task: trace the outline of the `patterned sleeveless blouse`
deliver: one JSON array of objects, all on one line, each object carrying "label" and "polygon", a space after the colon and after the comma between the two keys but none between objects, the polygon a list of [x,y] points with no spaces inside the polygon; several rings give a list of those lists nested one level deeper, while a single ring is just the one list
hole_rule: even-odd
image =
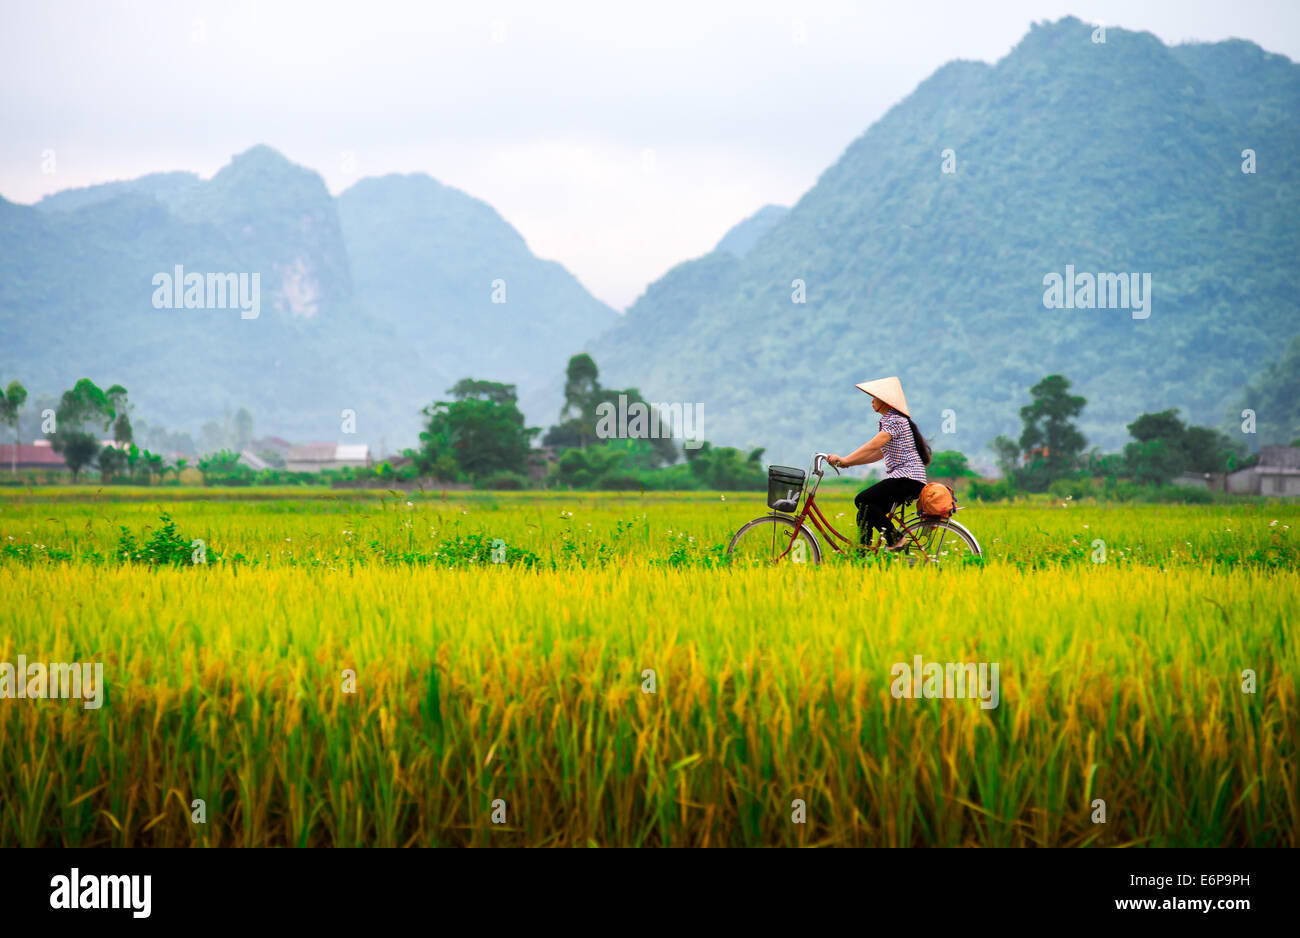
[{"label": "patterned sleeveless blouse", "polygon": [[882,416],[879,422],[879,429],[890,434],[891,440],[883,448],[886,473],[885,478],[906,478],[925,483],[927,479],[925,467],[920,458],[908,419],[895,411]]}]

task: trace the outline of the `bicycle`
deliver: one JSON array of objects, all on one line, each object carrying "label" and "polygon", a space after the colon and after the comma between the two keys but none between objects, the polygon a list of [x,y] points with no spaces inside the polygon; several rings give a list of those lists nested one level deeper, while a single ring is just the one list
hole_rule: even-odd
[{"label": "bicycle", "polygon": [[[884,537],[874,544],[858,545],[837,531],[824,516],[815,501],[829,454],[815,453],[811,465],[812,486],[804,486],[804,471],[773,467],[769,469],[769,505],[773,512],[744,524],[733,536],[727,548],[727,555],[732,561],[777,563],[788,557],[792,562],[820,564],[823,554],[821,544],[813,528],[820,532],[833,552],[845,555],[849,550],[839,548],[834,539],[865,553],[880,553]],[[904,538],[903,545],[889,552],[912,566],[927,563],[943,566],[955,566],[982,559],[982,550],[975,536],[962,525],[949,518],[923,516],[914,511],[910,518],[906,512],[916,499],[909,499],[891,506],[889,517]]]}]

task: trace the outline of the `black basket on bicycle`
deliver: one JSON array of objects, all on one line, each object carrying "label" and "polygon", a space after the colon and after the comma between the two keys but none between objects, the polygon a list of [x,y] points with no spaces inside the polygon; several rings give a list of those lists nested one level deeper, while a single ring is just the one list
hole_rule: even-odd
[{"label": "black basket on bicycle", "polygon": [[770,466],[768,472],[768,506],[776,511],[794,513],[798,507],[807,474],[801,469],[779,466]]}]

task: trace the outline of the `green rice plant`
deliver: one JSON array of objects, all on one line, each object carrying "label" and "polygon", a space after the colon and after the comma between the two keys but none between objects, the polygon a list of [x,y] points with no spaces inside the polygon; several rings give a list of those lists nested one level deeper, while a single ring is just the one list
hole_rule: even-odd
[{"label": "green rice plant", "polygon": [[[0,662],[102,662],[106,695],[98,710],[73,699],[21,699],[0,693],[0,846],[676,845],[681,846],[1297,846],[1300,647],[1289,622],[1300,602],[1291,505],[1002,505],[961,512],[988,555],[982,566],[937,571],[832,559],[819,567],[728,568],[718,551],[736,527],[763,510],[761,497],[701,493],[600,496],[543,493],[261,498],[113,500],[63,490],[0,497]],[[999,705],[986,709],[978,698],[896,696],[895,669],[919,656],[927,662],[999,664]],[[208,564],[134,563],[117,555],[120,528],[208,544]]]}]

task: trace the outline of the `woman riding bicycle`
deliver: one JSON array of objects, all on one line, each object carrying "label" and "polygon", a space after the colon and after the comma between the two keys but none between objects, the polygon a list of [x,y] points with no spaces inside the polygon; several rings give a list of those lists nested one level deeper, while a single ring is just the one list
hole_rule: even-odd
[{"label": "woman riding bicycle", "polygon": [[880,414],[879,433],[845,458],[830,453],[828,460],[831,465],[840,468],[872,463],[884,459],[886,471],[885,479],[856,495],[860,543],[867,545],[873,528],[883,533],[887,549],[893,550],[903,545],[903,537],[888,517],[892,506],[918,497],[927,480],[925,466],[931,462],[931,449],[912,420],[898,377],[888,377],[855,385],[871,397],[873,409]]}]

